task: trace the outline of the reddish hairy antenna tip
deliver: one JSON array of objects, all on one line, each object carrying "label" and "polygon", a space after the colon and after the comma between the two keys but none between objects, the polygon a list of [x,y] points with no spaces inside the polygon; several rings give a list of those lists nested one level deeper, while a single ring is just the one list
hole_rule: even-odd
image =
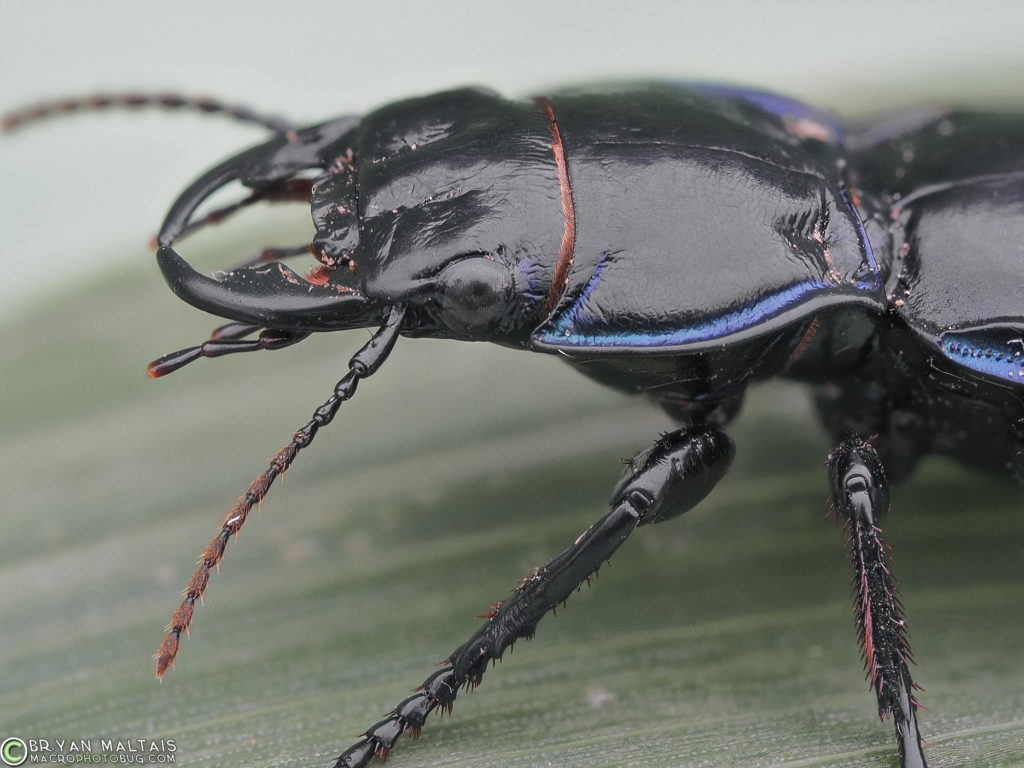
[{"label": "reddish hairy antenna tip", "polygon": [[164,639],[157,653],[157,661],[156,674],[157,678],[162,678],[173,662],[178,649],[179,641],[178,635],[171,631]]},{"label": "reddish hairy antenna tip", "polygon": [[172,662],[172,658],[169,658],[162,654],[161,654],[157,662],[156,675],[157,679],[162,680],[163,677],[168,670]]}]

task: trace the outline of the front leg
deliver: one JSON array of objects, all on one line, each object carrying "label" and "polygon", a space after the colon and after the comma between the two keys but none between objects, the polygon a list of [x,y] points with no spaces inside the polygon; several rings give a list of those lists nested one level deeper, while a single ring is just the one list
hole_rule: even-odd
[{"label": "front leg", "polygon": [[334,768],[365,767],[375,755],[384,760],[400,735],[410,729],[416,736],[432,710],[450,711],[460,688],[478,686],[490,662],[499,658],[519,638],[532,637],[541,618],[586,582],[638,525],[660,521],[687,511],[706,496],[727,470],[734,453],[731,441],[717,426],[701,425],[668,433],[629,462],[611,497],[611,510],[545,566],[534,571],[515,589],[510,597],[493,608],[485,625],[446,658],[446,666],[430,675],[413,695],[401,702],[387,717],[367,730],[362,739],[340,755]]},{"label": "front leg", "polygon": [[866,669],[877,699],[880,719],[893,718],[897,737],[902,768],[927,768],[916,718],[918,703],[912,691],[921,689],[911,679],[908,663],[911,659],[906,624],[887,553],[889,548],[882,538],[878,521],[889,509],[888,485],[878,454],[870,444],[856,437],[849,437],[830,454],[828,463],[831,489],[830,504],[844,519],[851,564],[854,570],[853,586],[857,623]]}]

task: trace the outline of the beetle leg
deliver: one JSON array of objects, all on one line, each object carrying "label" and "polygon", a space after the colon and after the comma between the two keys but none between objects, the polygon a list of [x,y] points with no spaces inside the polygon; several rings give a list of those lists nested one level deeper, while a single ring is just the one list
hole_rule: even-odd
[{"label": "beetle leg", "polygon": [[611,498],[610,511],[577,538],[573,544],[543,567],[535,570],[515,588],[511,596],[487,614],[487,623],[446,658],[444,667],[430,675],[416,691],[363,734],[363,738],[340,755],[334,768],[363,768],[375,756],[384,760],[402,732],[409,731],[418,736],[428,714],[436,709],[450,711],[460,688],[473,688],[480,683],[489,663],[498,659],[519,638],[532,637],[541,618],[564,601],[597,571],[638,525],[659,521],[686,511],[703,499],[727,470],[733,455],[732,442],[719,428],[709,425],[700,425],[668,433],[629,463]]},{"label": "beetle leg", "polygon": [[853,587],[858,630],[869,680],[877,698],[880,719],[893,718],[897,737],[902,768],[927,768],[916,717],[918,702],[913,692],[922,689],[912,681],[908,663],[912,661],[901,600],[890,569],[889,547],[882,538],[878,521],[889,509],[888,483],[879,457],[873,446],[857,437],[848,437],[832,452],[828,461],[831,488],[830,503],[832,509],[843,516],[851,564],[854,570]]}]

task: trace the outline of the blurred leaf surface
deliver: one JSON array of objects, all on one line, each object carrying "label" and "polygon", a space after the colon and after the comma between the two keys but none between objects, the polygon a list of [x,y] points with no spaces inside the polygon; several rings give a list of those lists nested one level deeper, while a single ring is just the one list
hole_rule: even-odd
[{"label": "blurred leaf surface", "polygon": [[[74,286],[4,328],[2,408],[3,536],[0,542],[0,734],[34,738],[174,738],[179,766],[329,766],[338,752],[399,701],[478,625],[475,617],[602,514],[621,459],[644,446],[671,423],[647,402],[600,389],[552,358],[477,345],[401,340],[392,358],[299,459],[229,549],[170,676],[157,685],[151,657],[194,561],[239,493],[328,393],[366,332],[315,338],[291,350],[200,363],[157,383],[144,379],[146,361],[204,338],[213,322],[172,298],[151,268]],[[388,765],[416,766],[895,766],[891,725],[878,723],[858,659],[841,534],[824,518],[826,442],[798,389],[775,385],[757,390],[733,432],[740,454],[733,472],[700,508],[675,521],[636,532],[601,576],[487,675],[479,691],[460,695],[452,718],[431,717],[420,740],[402,739]],[[928,711],[921,716],[932,766],[1024,766],[1024,522],[1019,491],[939,460],[928,460],[913,481],[898,489],[886,532],[895,552]]]}]

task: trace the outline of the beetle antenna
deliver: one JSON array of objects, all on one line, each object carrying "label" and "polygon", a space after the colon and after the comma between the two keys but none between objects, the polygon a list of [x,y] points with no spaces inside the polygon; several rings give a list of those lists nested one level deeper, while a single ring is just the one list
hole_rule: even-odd
[{"label": "beetle antenna", "polygon": [[196,112],[210,114],[219,114],[240,122],[255,124],[290,137],[295,134],[295,128],[291,122],[281,117],[262,114],[246,106],[228,103],[214,98],[202,96],[194,97],[169,92],[163,93],[122,92],[118,93],[99,93],[83,97],[72,97],[44,101],[6,113],[2,119],[2,132],[12,132],[32,123],[58,116],[65,116],[72,113],[117,109],[133,109],[150,108]]},{"label": "beetle antenna", "polygon": [[342,404],[354,395],[359,380],[375,373],[394,347],[400,332],[405,312],[405,306],[393,306],[384,324],[360,350],[349,360],[349,371],[338,383],[331,397],[316,410],[309,422],[295,433],[291,442],[277,453],[266,470],[251,484],[245,494],[228,514],[219,533],[211,542],[199,559],[197,568],[184,589],[182,601],[173,615],[166,635],[157,654],[157,677],[161,678],[173,662],[177,653],[181,634],[188,631],[196,601],[201,599],[209,581],[212,569],[218,566],[222,559],[229,539],[240,530],[253,506],[261,502],[275,479],[289,468],[300,450],[308,446],[313,440],[319,428],[331,422]]}]

